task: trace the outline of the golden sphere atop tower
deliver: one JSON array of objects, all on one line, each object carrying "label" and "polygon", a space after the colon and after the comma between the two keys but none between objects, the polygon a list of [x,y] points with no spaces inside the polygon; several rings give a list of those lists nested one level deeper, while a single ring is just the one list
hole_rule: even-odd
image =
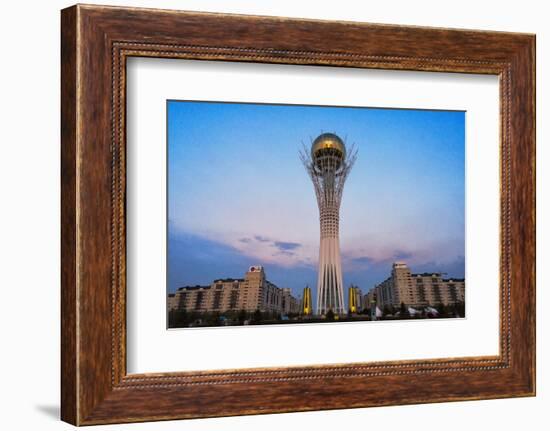
[{"label": "golden sphere atop tower", "polygon": [[346,148],[344,143],[340,137],[335,134],[331,133],[323,133],[316,138],[313,142],[311,149],[311,154],[314,159],[319,153],[323,153],[326,150],[336,150],[336,152],[340,152],[342,158],[345,158],[346,152]]}]

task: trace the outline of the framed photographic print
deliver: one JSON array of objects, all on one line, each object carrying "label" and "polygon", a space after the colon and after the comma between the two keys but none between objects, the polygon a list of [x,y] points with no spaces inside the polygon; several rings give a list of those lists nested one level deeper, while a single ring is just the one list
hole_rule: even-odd
[{"label": "framed photographic print", "polygon": [[80,425],[526,396],[535,395],[535,53],[534,35],[79,5],[62,10],[62,420]]}]

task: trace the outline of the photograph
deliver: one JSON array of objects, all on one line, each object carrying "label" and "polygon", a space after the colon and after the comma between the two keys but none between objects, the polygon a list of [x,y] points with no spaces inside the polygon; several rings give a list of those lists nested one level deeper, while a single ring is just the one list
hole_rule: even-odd
[{"label": "photograph", "polygon": [[167,160],[167,328],[172,329],[255,325],[360,322],[400,320],[465,318],[465,111],[343,106],[329,106],[207,101],[168,100],[166,104]]}]

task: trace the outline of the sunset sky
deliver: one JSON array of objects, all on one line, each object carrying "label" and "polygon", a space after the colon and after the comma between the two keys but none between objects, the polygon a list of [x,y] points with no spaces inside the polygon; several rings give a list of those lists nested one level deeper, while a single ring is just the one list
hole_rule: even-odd
[{"label": "sunset sky", "polygon": [[209,284],[216,278],[242,278],[249,265],[264,265],[268,279],[280,287],[291,287],[297,296],[306,284],[316,287],[319,234],[318,210],[313,186],[297,154],[304,143],[309,149],[311,140],[323,132],[333,132],[358,149],[358,157],[345,185],[340,216],[340,239],[345,289],[352,283],[358,285],[364,292],[389,276],[393,261],[404,261],[416,272],[444,271],[451,277],[464,277],[465,222],[465,113],[461,111],[439,111],[273,105],[168,101],[168,287],[170,292],[183,285]]}]

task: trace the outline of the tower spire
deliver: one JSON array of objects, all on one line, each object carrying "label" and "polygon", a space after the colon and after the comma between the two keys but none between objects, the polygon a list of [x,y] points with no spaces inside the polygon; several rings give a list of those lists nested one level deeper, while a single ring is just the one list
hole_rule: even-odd
[{"label": "tower spire", "polygon": [[304,147],[300,154],[301,159],[313,183],[318,203],[320,218],[320,238],[319,269],[317,287],[317,304],[316,311],[319,316],[325,314],[330,310],[337,314],[345,314],[345,309],[339,239],[339,213],[343,190],[346,179],[356,159],[357,151],[352,147],[348,154],[344,141],[333,133],[322,133],[313,141],[310,152]]}]

